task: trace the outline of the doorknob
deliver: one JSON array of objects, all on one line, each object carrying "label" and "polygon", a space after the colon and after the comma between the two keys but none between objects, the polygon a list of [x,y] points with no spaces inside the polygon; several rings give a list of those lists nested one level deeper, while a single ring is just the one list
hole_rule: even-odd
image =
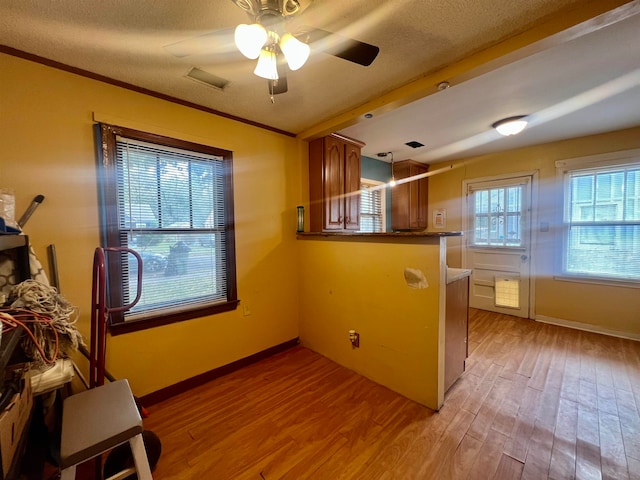
[{"label": "doorknob", "polygon": [[528,256],[523,254],[522,256],[521,254],[521,259],[522,261],[526,261],[528,258]]}]

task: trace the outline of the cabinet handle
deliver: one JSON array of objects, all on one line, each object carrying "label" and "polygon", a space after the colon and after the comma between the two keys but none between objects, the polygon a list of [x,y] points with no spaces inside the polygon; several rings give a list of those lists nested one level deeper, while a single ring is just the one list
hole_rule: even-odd
[{"label": "cabinet handle", "polygon": [[344,218],[341,216],[339,216],[338,222],[341,223],[343,222]]},{"label": "cabinet handle", "polygon": [[350,217],[346,217],[345,219],[345,223],[349,224],[350,222]]}]

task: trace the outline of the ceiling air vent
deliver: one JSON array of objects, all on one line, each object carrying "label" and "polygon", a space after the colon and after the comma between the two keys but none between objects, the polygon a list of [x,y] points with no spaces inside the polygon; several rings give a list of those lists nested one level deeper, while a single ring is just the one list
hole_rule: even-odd
[{"label": "ceiling air vent", "polygon": [[407,142],[404,144],[412,148],[419,148],[424,146],[425,145],[417,141],[409,141],[411,142]]},{"label": "ceiling air vent", "polygon": [[229,81],[223,78],[214,75],[198,68],[193,67],[186,75],[186,77],[193,80],[206,85],[207,86],[215,88],[219,90],[223,90],[229,83]]}]

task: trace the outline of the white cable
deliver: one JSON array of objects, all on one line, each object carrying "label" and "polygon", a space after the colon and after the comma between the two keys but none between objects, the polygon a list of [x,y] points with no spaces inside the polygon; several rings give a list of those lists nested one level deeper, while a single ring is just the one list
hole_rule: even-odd
[{"label": "white cable", "polygon": [[[66,300],[54,287],[32,280],[26,280],[14,286],[10,294],[10,308],[29,310],[48,317],[52,320],[52,325],[61,337],[60,351],[64,351],[71,346],[76,350],[80,344],[84,345],[84,341],[76,326],[78,319],[78,309]],[[33,327],[34,335],[45,352],[50,353],[54,351],[55,345],[53,338],[45,325],[34,322]],[[30,354],[35,347],[26,342],[23,347],[30,358],[38,357]]]}]

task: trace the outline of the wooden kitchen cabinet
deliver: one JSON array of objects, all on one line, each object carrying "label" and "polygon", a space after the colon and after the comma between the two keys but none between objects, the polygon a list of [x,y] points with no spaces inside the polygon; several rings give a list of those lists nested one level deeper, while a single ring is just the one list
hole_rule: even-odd
[{"label": "wooden kitchen cabinet", "polygon": [[466,358],[468,357],[468,302],[469,280],[469,276],[465,276],[446,285],[445,342],[445,391],[447,391],[463,373],[465,369]]},{"label": "wooden kitchen cabinet", "polygon": [[312,232],[329,231],[357,231],[360,227],[361,154],[361,149],[365,144],[349,138],[334,134],[312,141],[309,146],[310,227]]},{"label": "wooden kitchen cabinet", "polygon": [[[422,230],[427,228],[428,224],[428,177],[400,184],[393,187],[391,191],[392,201],[392,230]],[[428,165],[412,160],[397,161],[393,166],[393,175],[396,181],[401,179],[415,176],[424,173],[428,172]]]}]

